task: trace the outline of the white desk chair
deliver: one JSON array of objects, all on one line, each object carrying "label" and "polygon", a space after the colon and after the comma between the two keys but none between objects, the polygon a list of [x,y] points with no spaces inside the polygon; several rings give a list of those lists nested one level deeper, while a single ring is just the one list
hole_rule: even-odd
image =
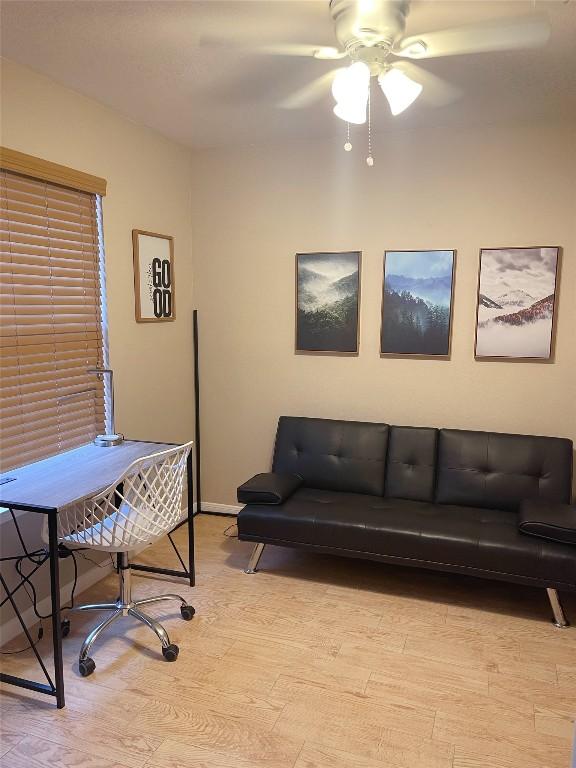
[{"label": "white desk chair", "polygon": [[129,551],[152,542],[171,531],[180,520],[183,488],[187,457],[193,444],[189,442],[133,461],[119,478],[99,493],[62,509],[58,516],[58,539],[69,549],[87,548],[116,553],[120,586],[120,597],[116,602],[82,605],[74,609],[82,611],[111,611],[110,615],[91,630],[82,645],[79,656],[79,669],[82,676],[89,676],[95,670],[95,663],[89,654],[94,643],[101,633],[121,617],[129,615],[149,626],[161,641],[164,659],[175,662],[179,651],[178,646],[171,643],[165,628],[141,610],[141,606],[165,600],[179,601],[182,619],[191,620],[196,610],[177,594],[167,594],[136,600],[132,597],[130,577]]}]

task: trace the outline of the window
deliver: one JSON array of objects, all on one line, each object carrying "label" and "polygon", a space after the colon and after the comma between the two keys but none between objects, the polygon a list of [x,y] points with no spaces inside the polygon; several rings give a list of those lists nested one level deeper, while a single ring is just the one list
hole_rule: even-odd
[{"label": "window", "polygon": [[101,197],[95,187],[104,193],[106,184],[102,180],[8,150],[2,150],[0,181],[1,292],[0,363],[1,367],[0,408],[0,470],[4,471],[72,448],[90,441],[105,426],[105,394],[102,380],[87,370],[105,364],[106,350],[103,322],[104,307],[101,226]]}]

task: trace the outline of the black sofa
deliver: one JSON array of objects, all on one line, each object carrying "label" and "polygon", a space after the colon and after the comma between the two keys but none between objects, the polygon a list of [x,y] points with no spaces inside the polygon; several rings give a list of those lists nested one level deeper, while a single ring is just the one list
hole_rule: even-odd
[{"label": "black sofa", "polygon": [[271,473],[259,474],[238,488],[238,500],[246,505],[238,512],[238,539],[257,543],[246,572],[254,573],[265,544],[299,547],[322,552],[473,575],[547,588],[557,627],[568,625],[556,590],[576,591],[576,507],[570,506],[573,454],[572,441],[559,438],[449,429],[422,428],[372,423],[296,417],[280,417]]}]

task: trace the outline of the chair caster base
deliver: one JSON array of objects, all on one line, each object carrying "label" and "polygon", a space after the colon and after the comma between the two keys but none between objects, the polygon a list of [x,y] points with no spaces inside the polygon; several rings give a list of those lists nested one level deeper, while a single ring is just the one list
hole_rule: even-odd
[{"label": "chair caster base", "polygon": [[85,659],[79,661],[79,670],[82,677],[87,677],[93,673],[96,667],[94,660],[90,657],[86,657]]},{"label": "chair caster base", "polygon": [[195,608],[190,605],[182,605],[180,609],[181,615],[184,620],[189,621],[192,619],[195,614]]},{"label": "chair caster base", "polygon": [[166,647],[162,647],[162,653],[166,661],[173,662],[178,658],[179,650],[178,646],[174,644],[171,644]]}]

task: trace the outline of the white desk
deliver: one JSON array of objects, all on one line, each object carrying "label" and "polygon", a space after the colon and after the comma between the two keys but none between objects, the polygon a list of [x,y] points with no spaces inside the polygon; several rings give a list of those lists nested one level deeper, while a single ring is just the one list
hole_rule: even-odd
[{"label": "white desk", "polygon": [[[96,493],[110,485],[126,468],[133,461],[144,456],[173,447],[173,445],[138,441],[125,441],[119,445],[110,447],[100,447],[91,443],[49,458],[29,464],[14,470],[0,474],[0,505],[8,508],[42,512],[52,509],[56,510]],[[5,478],[15,478],[9,482],[1,483]]]},{"label": "white desk", "polygon": [[[126,441],[117,446],[99,447],[91,443],[40,461],[0,474],[0,481],[9,480],[0,485],[0,506],[11,510],[22,510],[48,515],[48,528],[54,662],[54,682],[37,650],[13,598],[14,593],[21,587],[23,582],[10,591],[0,572],[0,583],[6,594],[4,601],[10,602],[47,679],[47,684],[0,673],[0,681],[56,697],[58,709],[64,707],[64,689],[60,608],[60,592],[58,559],[57,517],[59,510],[68,505],[97,493],[113,483],[134,460],[173,447],[173,444],[138,441]],[[188,567],[184,562],[174,543],[172,543],[184,570],[178,571],[151,566],[132,564],[131,569],[187,578],[194,587],[193,481],[191,453],[187,461],[187,481],[188,521]]]}]

